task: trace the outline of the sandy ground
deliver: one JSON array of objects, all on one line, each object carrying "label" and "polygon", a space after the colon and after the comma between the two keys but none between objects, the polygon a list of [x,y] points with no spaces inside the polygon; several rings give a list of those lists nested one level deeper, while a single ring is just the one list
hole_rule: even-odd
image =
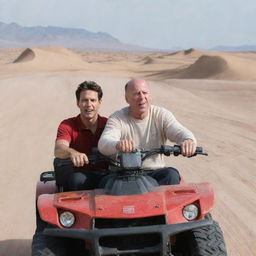
[{"label": "sandy ground", "polygon": [[106,116],[125,105],[123,87],[130,77],[143,77],[149,81],[153,94],[153,103],[165,107],[173,112],[178,120],[193,131],[200,145],[209,153],[208,157],[201,156],[190,159],[182,158],[166,158],[169,165],[177,167],[188,182],[196,182],[207,181],[213,184],[217,197],[213,216],[220,224],[224,233],[229,254],[233,256],[255,256],[256,226],[256,156],[255,152],[256,138],[256,56],[254,52],[234,53],[206,52],[192,49],[175,53],[142,53],[107,53],[72,51],[62,48],[33,48],[31,49],[13,49],[0,51],[0,137],[1,141],[0,154],[1,169],[0,190],[0,256],[19,255],[30,255],[31,238],[35,228],[35,203],[34,195],[36,183],[42,171],[52,170],[53,149],[57,126],[62,119],[78,114],[74,93],[78,83],[87,80],[94,80],[102,86],[104,93],[101,113]]}]

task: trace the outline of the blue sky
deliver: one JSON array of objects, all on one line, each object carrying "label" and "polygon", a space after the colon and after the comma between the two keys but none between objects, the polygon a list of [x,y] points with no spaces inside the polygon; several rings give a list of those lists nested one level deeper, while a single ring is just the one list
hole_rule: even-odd
[{"label": "blue sky", "polygon": [[0,0],[0,21],[7,23],[14,22],[24,26],[50,26],[48,25],[66,27],[83,28],[93,32],[106,32],[117,38],[122,42],[155,48],[170,49],[177,47],[184,48],[211,48],[218,45],[227,45],[231,46],[248,45],[256,45],[256,0],[71,0]]}]

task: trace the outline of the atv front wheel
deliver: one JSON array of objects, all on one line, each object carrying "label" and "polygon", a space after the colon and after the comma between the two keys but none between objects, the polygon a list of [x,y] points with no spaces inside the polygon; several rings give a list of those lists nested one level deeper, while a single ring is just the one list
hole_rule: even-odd
[{"label": "atv front wheel", "polygon": [[177,242],[173,251],[174,255],[185,256],[210,256],[214,255],[219,256],[227,256],[227,253],[224,239],[222,231],[219,225],[216,221],[213,221],[213,224],[208,226],[188,231],[177,236]]},{"label": "atv front wheel", "polygon": [[88,250],[85,248],[85,244],[83,240],[67,238],[61,238],[48,236],[43,234],[43,232],[37,231],[36,231],[33,237],[32,244],[32,256],[69,256],[73,255],[78,256],[88,256],[89,254]]},{"label": "atv front wheel", "polygon": [[40,231],[36,231],[33,237],[32,244],[32,256],[66,256],[65,249],[65,244],[61,242],[61,239],[53,237],[50,237],[45,235],[41,232]]}]

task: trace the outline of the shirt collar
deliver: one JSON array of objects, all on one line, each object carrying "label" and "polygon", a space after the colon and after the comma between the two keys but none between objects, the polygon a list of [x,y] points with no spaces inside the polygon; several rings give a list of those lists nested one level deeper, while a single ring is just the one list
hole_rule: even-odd
[{"label": "shirt collar", "polygon": [[[81,119],[80,113],[77,117],[76,115],[76,123],[79,130],[89,130],[83,123]],[[99,128],[103,129],[105,126],[104,118],[102,118],[98,113],[98,118],[97,129]]]}]

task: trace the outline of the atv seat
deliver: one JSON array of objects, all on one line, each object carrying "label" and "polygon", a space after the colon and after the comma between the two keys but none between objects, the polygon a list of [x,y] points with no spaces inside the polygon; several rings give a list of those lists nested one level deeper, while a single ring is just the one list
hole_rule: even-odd
[{"label": "atv seat", "polygon": [[56,184],[61,191],[67,191],[68,185],[68,178],[71,173],[73,173],[74,169],[73,165],[70,159],[65,159],[55,158],[53,163],[54,167],[54,172],[56,183]]}]

